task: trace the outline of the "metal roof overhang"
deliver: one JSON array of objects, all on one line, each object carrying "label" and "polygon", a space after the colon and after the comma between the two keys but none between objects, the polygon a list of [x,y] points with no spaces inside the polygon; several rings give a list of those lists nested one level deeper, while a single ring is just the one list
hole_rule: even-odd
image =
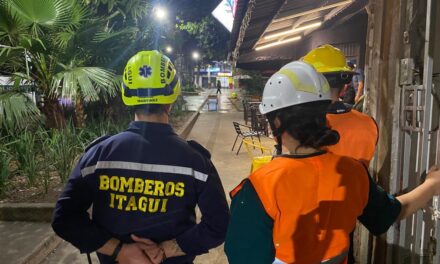
[{"label": "metal roof overhang", "polygon": [[292,59],[292,56],[281,52],[273,52],[281,50],[291,42],[301,43],[301,40],[312,33],[317,29],[325,29],[345,21],[363,9],[369,0],[258,0],[239,0],[237,12],[231,37],[231,49],[232,60],[236,62],[238,67],[242,65],[246,68],[259,68],[256,64],[267,64],[267,62],[280,62],[284,63]]}]

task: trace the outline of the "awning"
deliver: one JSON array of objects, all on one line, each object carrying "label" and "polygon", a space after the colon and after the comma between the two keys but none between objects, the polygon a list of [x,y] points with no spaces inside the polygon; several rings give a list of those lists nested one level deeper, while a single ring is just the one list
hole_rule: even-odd
[{"label": "awning", "polygon": [[267,61],[287,61],[294,57],[294,50],[290,53],[278,53],[272,51],[282,49],[287,46],[292,46],[293,43],[300,43],[316,30],[322,30],[343,22],[361,11],[369,0],[286,0],[239,0],[238,5],[238,10],[235,19],[231,39],[231,49],[232,60],[239,63],[261,63]]}]

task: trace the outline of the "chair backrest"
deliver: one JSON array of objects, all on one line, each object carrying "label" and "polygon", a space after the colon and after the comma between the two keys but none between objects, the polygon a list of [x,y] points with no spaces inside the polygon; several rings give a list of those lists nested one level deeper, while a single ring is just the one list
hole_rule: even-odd
[{"label": "chair backrest", "polygon": [[233,125],[235,130],[237,134],[242,135],[243,135],[240,127],[240,124],[236,122],[233,122]]},{"label": "chair backrest", "polygon": [[245,147],[250,158],[252,159],[256,157],[263,156],[272,156],[273,152],[273,151],[271,148],[263,146],[259,141],[255,141],[248,138],[242,140]]}]

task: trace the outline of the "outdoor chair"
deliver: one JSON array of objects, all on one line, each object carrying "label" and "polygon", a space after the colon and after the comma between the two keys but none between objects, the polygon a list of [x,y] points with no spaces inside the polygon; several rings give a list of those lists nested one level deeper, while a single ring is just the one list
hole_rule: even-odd
[{"label": "outdoor chair", "polygon": [[[233,122],[233,125],[237,135],[232,148],[231,151],[233,151],[239,137],[241,138],[241,141],[238,149],[236,155],[238,155],[243,143],[243,140],[247,138],[251,138],[253,141],[253,138],[254,136],[258,138],[259,142],[261,143],[260,137],[260,133],[256,131],[252,131],[250,126],[245,126],[247,125],[240,124],[237,122]],[[247,129],[249,131],[242,131],[242,127]]]},{"label": "outdoor chair", "polygon": [[242,139],[248,154],[251,159],[251,166],[250,173],[252,173],[259,168],[271,161],[273,156],[274,150],[273,148],[270,148],[262,145],[261,142],[257,142],[253,140],[247,139]]}]

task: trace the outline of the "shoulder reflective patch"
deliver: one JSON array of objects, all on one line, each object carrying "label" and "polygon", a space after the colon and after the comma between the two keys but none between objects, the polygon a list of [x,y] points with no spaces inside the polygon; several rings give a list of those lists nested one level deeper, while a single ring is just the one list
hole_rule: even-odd
[{"label": "shoulder reflective patch", "polygon": [[310,93],[317,94],[317,90],[316,89],[313,85],[300,83],[301,82],[298,77],[295,73],[287,69],[283,69],[278,72],[278,73],[287,76],[289,80],[290,80],[292,84],[297,90]]},{"label": "shoulder reflective patch", "polygon": [[166,173],[175,174],[179,174],[191,176],[201,181],[206,182],[208,177],[208,175],[188,167],[175,166],[171,165],[150,164],[130,162],[120,161],[98,161],[96,165],[89,166],[80,170],[83,177],[94,173],[98,169],[118,169],[139,171],[150,172]]}]

